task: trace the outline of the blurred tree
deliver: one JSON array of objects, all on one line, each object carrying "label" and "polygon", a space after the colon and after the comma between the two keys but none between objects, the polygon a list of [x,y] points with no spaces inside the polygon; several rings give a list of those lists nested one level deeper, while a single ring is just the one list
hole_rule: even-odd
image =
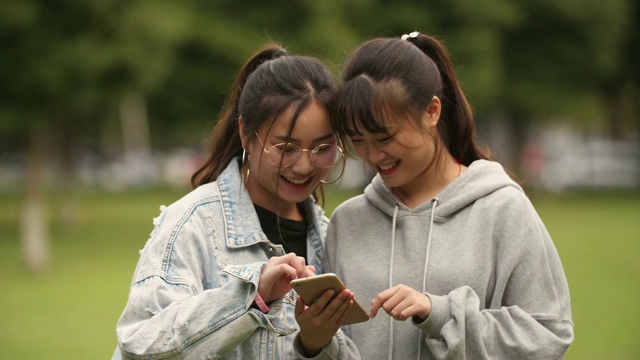
[{"label": "blurred tree", "polygon": [[[622,138],[631,133],[640,134],[640,87],[640,37],[640,4],[636,2],[628,2],[624,8],[619,11],[630,15],[625,19],[620,19],[616,25],[623,34],[618,46],[619,50],[614,56],[620,57],[608,62],[607,71],[603,73],[599,73],[597,79],[604,104],[605,117],[608,121],[610,135],[615,138]],[[606,42],[607,38],[600,40]]]},{"label": "blurred tree", "polygon": [[[72,151],[79,136],[98,137],[105,121],[116,116],[117,104],[130,93],[144,93],[160,83],[173,59],[171,50],[188,21],[181,6],[168,1],[69,1],[31,1],[5,2],[0,5],[0,26],[2,82],[0,101],[3,129],[12,136],[24,139],[26,146],[26,180],[22,227],[22,241],[27,268],[34,272],[43,272],[48,266],[48,229],[45,213],[44,188],[44,166],[51,158],[47,156],[54,148],[60,156],[62,168],[60,186],[65,192],[63,204],[71,204],[73,196],[69,196],[73,187],[72,166],[73,162]],[[68,214],[73,208],[63,208],[62,214]]]},{"label": "blurred tree", "polygon": [[[549,120],[566,119],[574,123],[589,123],[614,124],[618,122],[609,111],[607,104],[612,102],[613,88],[621,88],[622,82],[617,80],[619,71],[625,71],[625,51],[631,34],[628,33],[632,2],[627,0],[614,0],[606,2],[590,1],[578,1],[530,0],[517,3],[524,18],[516,27],[503,34],[502,47],[505,75],[501,95],[516,145],[523,145],[525,133],[532,120],[551,119]],[[600,90],[607,87],[606,94]]]}]

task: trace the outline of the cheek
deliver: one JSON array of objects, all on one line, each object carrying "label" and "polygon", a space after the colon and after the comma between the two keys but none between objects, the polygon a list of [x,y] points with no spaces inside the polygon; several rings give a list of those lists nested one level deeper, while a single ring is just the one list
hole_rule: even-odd
[{"label": "cheek", "polygon": [[366,145],[362,143],[352,143],[352,146],[355,152],[361,157],[365,157],[366,152]]},{"label": "cheek", "polygon": [[257,176],[262,179],[266,179],[276,177],[278,176],[278,168],[274,166],[269,163],[266,157],[262,156],[261,159],[259,155],[255,161],[252,157],[251,167],[252,165],[251,171],[256,173],[256,177]]},{"label": "cheek", "polygon": [[320,170],[319,173],[320,176],[318,176],[319,179],[323,179],[331,173],[331,172],[337,168],[337,164],[336,166],[335,164],[333,168],[325,169]]}]

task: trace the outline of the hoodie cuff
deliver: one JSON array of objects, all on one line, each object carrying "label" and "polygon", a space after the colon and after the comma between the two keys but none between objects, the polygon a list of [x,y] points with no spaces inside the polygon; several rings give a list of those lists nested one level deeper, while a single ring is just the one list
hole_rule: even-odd
[{"label": "hoodie cuff", "polygon": [[414,324],[423,331],[428,334],[430,338],[441,338],[441,331],[444,326],[451,318],[450,304],[447,295],[441,296],[433,295],[424,293],[431,299],[432,307],[431,312],[427,319],[421,323],[416,323],[414,320]]}]

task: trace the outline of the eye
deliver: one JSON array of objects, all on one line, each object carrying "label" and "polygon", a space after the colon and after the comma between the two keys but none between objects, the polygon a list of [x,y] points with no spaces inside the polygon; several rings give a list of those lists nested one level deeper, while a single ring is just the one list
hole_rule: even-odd
[{"label": "eye", "polygon": [[325,153],[333,149],[333,145],[329,144],[323,144],[318,146],[313,149],[313,153],[315,153],[320,154]]},{"label": "eye", "polygon": [[294,153],[296,152],[298,148],[296,145],[289,143],[280,143],[282,144],[277,144],[273,147],[277,152],[282,153],[288,154],[289,153]]},{"label": "eye", "polygon": [[378,139],[377,141],[384,144],[389,142],[394,139],[394,135],[389,135],[391,136],[386,136]]},{"label": "eye", "polygon": [[363,141],[362,138],[356,137],[351,137],[350,139],[352,143],[361,143]]}]

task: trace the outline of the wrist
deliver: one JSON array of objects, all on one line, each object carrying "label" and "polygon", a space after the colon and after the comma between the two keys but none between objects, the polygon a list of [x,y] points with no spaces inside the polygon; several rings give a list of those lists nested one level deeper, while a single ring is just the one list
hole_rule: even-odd
[{"label": "wrist", "polygon": [[326,344],[322,345],[317,343],[317,336],[312,336],[310,339],[305,337],[301,332],[300,337],[300,341],[306,357],[310,357],[312,358],[317,356],[322,350]]},{"label": "wrist", "polygon": [[270,310],[269,306],[268,306],[258,292],[256,292],[256,296],[254,302],[257,306],[260,311],[264,313],[268,313]]}]

